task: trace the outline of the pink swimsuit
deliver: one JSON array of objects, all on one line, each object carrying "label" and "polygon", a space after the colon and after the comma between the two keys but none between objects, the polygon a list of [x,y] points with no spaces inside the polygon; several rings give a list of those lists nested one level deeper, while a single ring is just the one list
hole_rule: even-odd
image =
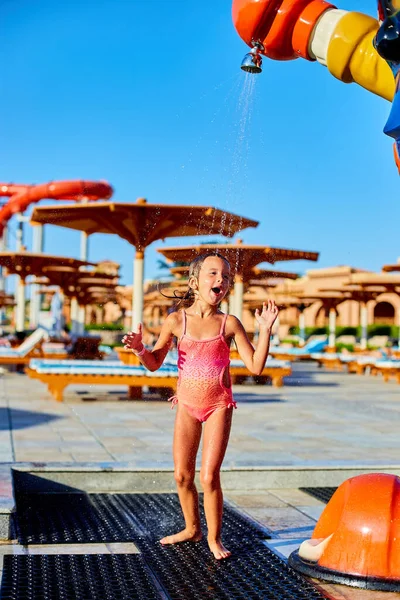
[{"label": "pink swimsuit", "polygon": [[233,400],[232,389],[224,384],[224,376],[226,372],[229,381],[230,350],[223,335],[227,316],[224,316],[219,335],[214,337],[202,340],[193,339],[186,334],[186,314],[183,309],[183,332],[178,344],[178,369],[179,373],[177,389],[177,395],[172,397],[172,409],[178,401],[185,406],[189,413],[200,422],[205,422],[214,411],[223,408],[236,408],[236,404]]}]

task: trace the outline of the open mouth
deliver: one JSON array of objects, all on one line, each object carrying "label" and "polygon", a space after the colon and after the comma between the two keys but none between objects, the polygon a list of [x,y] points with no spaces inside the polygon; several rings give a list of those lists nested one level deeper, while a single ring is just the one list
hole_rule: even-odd
[{"label": "open mouth", "polygon": [[221,291],[221,288],[219,287],[213,287],[212,290],[216,295],[219,295]]}]

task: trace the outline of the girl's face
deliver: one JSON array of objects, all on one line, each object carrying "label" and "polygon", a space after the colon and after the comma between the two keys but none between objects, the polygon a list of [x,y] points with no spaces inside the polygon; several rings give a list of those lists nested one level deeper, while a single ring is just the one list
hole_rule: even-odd
[{"label": "girl's face", "polygon": [[197,283],[197,289],[201,297],[208,303],[212,305],[218,305],[223,299],[229,290],[230,280],[230,268],[228,263],[224,260],[215,256],[209,256],[204,261],[201,267]]}]

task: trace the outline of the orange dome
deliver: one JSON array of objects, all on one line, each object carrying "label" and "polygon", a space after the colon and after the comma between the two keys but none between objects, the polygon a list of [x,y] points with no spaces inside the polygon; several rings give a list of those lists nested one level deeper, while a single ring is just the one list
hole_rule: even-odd
[{"label": "orange dome", "polygon": [[290,558],[290,564],[295,568],[314,577],[365,588],[391,590],[400,589],[400,478],[394,475],[384,474],[367,474],[348,479],[338,488],[323,512],[314,530],[310,546],[316,547],[321,539],[321,554],[314,563],[301,557],[298,553],[293,553]]}]

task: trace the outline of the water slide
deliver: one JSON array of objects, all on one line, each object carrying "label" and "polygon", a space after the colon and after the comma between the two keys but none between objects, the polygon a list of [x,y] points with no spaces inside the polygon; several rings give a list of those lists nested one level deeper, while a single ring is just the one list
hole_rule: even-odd
[{"label": "water slide", "polygon": [[105,181],[94,182],[92,181],[73,180],[69,181],[55,181],[43,184],[35,185],[13,184],[6,184],[0,183],[0,197],[9,197],[8,201],[0,210],[0,236],[1,236],[7,223],[12,216],[17,213],[23,213],[30,204],[38,202],[43,199],[82,201],[82,200],[95,201],[101,199],[110,199],[113,193],[113,188]]}]

